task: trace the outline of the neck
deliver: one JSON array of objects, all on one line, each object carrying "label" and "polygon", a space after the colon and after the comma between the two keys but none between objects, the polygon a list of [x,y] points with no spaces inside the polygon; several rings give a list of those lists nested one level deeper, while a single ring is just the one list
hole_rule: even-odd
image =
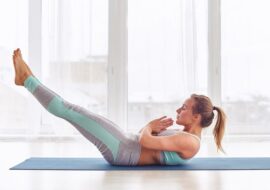
[{"label": "neck", "polygon": [[200,136],[201,136],[201,132],[202,130],[201,126],[197,125],[193,125],[195,126],[185,126],[184,130],[182,130],[190,133],[193,134]]}]

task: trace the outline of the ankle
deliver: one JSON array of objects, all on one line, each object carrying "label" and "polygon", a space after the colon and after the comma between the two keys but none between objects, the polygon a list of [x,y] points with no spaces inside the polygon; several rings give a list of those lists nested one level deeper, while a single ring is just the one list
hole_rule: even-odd
[{"label": "ankle", "polygon": [[28,77],[32,76],[32,74],[28,72],[26,72],[22,75],[22,79],[21,77],[23,84],[24,82]]}]

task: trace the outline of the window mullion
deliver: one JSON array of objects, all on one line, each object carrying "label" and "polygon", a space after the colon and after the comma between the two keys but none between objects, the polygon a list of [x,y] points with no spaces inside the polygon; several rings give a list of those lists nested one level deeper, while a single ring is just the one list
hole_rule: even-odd
[{"label": "window mullion", "polygon": [[[42,63],[42,12],[42,0],[29,0],[29,31],[28,36],[29,34],[28,40],[29,38],[28,47],[29,49],[28,62],[36,76],[41,79],[42,79],[42,73],[41,69]],[[40,106],[37,102],[33,102],[32,97],[30,97],[28,106],[29,124],[31,126],[29,132],[32,134],[38,135],[40,133],[41,129],[41,111]]]},{"label": "window mullion", "polygon": [[214,105],[221,105],[221,13],[220,0],[209,0],[208,3],[208,93],[212,100]]},{"label": "window mullion", "polygon": [[128,91],[127,87],[128,83],[127,68],[127,57],[128,49],[127,42],[128,38],[127,27],[127,0],[109,0],[109,35],[108,70],[108,117],[113,121],[118,124],[124,129],[126,130],[127,122],[127,99]]}]

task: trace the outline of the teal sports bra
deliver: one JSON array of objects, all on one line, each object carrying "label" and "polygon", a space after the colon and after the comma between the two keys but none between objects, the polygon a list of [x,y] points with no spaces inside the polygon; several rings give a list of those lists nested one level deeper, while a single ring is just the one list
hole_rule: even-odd
[{"label": "teal sports bra", "polygon": [[[184,159],[179,156],[177,152],[165,151],[161,151],[160,159],[162,164],[169,165],[176,165],[185,164],[191,160],[192,160],[192,158],[188,159]],[[173,135],[180,132],[181,133],[187,133],[187,132],[176,130],[167,130],[161,133],[157,135],[160,136],[168,136]],[[195,135],[188,133],[189,134],[195,137],[200,141],[200,138]]]},{"label": "teal sports bra", "polygon": [[185,164],[193,158],[189,159],[184,159],[179,156],[176,152],[162,151],[161,153],[163,154],[162,157],[161,161],[162,159],[162,164],[169,165],[174,165]]}]

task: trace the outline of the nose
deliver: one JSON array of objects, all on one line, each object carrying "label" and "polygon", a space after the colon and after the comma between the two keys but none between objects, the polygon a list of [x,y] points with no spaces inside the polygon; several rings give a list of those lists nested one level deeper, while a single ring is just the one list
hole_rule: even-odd
[{"label": "nose", "polygon": [[178,113],[180,113],[181,109],[182,108],[179,108],[175,111]]}]

